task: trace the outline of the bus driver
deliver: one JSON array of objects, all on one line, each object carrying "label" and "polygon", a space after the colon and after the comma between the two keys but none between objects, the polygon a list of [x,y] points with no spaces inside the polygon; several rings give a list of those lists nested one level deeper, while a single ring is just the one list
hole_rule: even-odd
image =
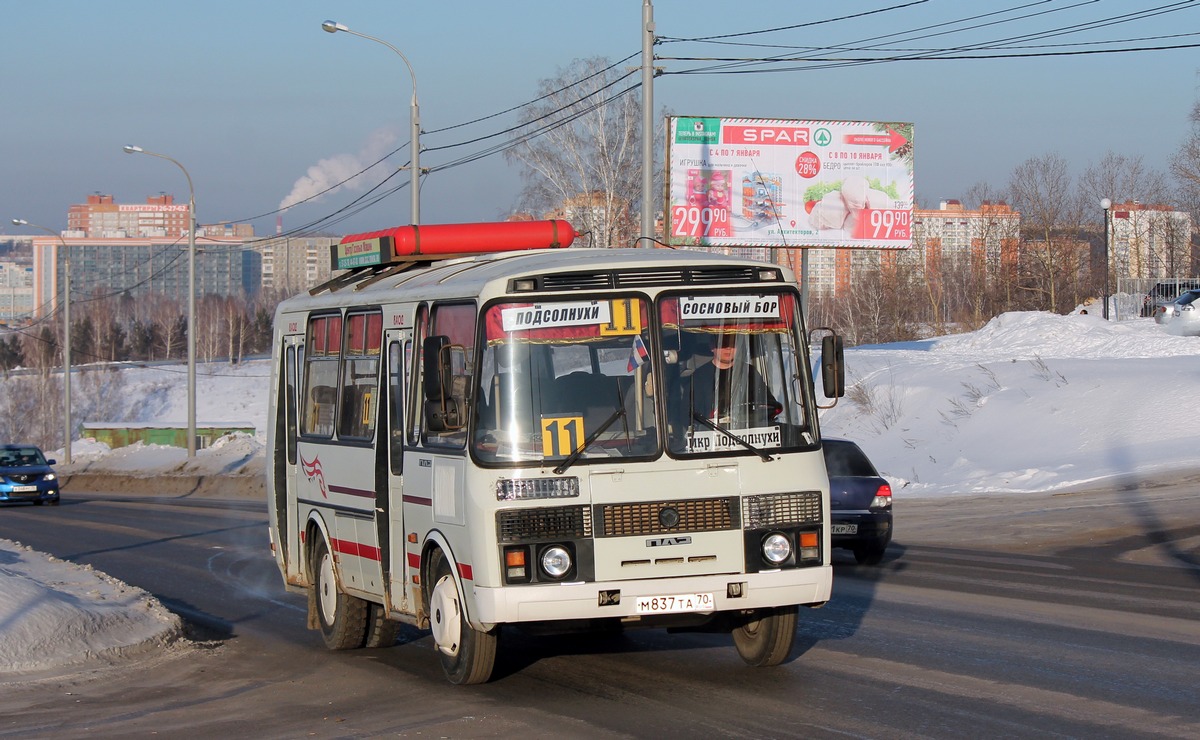
[{"label": "bus driver", "polygon": [[783,409],[770,392],[767,384],[749,361],[737,363],[737,333],[723,333],[717,335],[711,358],[698,354],[692,359],[697,363],[690,373],[685,369],[682,377],[683,405],[689,418],[695,413],[704,418],[727,423],[741,410],[765,409],[771,419]]}]

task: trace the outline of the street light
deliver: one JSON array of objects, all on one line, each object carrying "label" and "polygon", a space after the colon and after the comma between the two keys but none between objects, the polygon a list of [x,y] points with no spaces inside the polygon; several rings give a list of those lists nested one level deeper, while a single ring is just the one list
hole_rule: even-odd
[{"label": "street light", "polygon": [[123,146],[123,151],[130,154],[140,153],[167,160],[177,166],[185,175],[189,188],[188,261],[188,301],[187,324],[187,456],[192,459],[196,454],[196,387],[195,364],[195,295],[196,291],[195,272],[195,235],[196,225],[194,187],[189,173],[181,163],[171,157],[146,150],[138,146]]},{"label": "street light", "polygon": [[64,296],[63,307],[64,335],[63,358],[64,370],[63,393],[64,425],[64,456],[65,464],[70,464],[72,460],[71,445],[73,433],[71,407],[71,393],[70,376],[71,372],[70,305],[70,252],[61,233],[23,219],[13,218],[12,223],[19,226],[30,226],[56,237],[62,245],[64,254]]},{"label": "street light", "polygon": [[1109,279],[1110,266],[1109,243],[1110,210],[1113,203],[1109,198],[1104,198],[1099,202],[1104,213],[1104,293],[1103,316],[1105,320],[1109,319]]},{"label": "street light", "polygon": [[415,225],[419,224],[419,177],[420,173],[419,158],[420,147],[419,142],[420,131],[419,110],[417,92],[417,81],[411,65],[403,53],[393,45],[378,38],[352,30],[346,26],[331,20],[327,20],[321,23],[322,29],[329,33],[344,32],[376,42],[385,46],[393,51],[402,59],[408,70],[412,79],[413,92],[411,102],[411,222]]}]

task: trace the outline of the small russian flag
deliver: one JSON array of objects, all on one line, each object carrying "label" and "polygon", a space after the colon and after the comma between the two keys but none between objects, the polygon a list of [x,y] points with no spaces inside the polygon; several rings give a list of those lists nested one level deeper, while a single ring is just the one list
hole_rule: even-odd
[{"label": "small russian flag", "polygon": [[632,373],[639,367],[648,362],[650,355],[648,350],[640,335],[635,335],[629,359],[627,365],[627,372]]}]

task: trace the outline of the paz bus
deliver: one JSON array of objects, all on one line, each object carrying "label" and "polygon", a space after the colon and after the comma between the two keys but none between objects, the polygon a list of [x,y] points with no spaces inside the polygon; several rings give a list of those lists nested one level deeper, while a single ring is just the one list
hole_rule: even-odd
[{"label": "paz bus", "polygon": [[[567,249],[575,235],[565,220],[517,223],[408,226],[346,237],[332,249],[336,278],[280,304],[275,315],[267,474],[271,550],[288,588],[308,596],[308,623],[332,650],[391,646],[402,623],[430,631],[445,673],[452,684],[482,683],[490,678],[502,627],[608,631],[645,627],[727,632],[743,660],[758,667],[781,663],[792,649],[799,606],[820,607],[831,593],[829,495],[806,332],[793,275],[780,266],[720,255],[667,249]],[[837,399],[844,383],[840,337],[824,336],[820,371],[825,396]]]}]

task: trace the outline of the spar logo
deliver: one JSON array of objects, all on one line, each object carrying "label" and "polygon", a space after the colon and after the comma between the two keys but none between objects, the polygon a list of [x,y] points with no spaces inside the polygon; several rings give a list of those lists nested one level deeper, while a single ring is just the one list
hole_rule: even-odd
[{"label": "spar logo", "polygon": [[810,144],[810,131],[809,127],[766,125],[726,125],[722,131],[722,143],[741,144],[806,146]]},{"label": "spar logo", "polygon": [[316,479],[323,498],[328,498],[327,489],[319,456],[314,457],[312,461],[305,460],[303,454],[300,455],[301,466],[307,480],[311,482]]}]

